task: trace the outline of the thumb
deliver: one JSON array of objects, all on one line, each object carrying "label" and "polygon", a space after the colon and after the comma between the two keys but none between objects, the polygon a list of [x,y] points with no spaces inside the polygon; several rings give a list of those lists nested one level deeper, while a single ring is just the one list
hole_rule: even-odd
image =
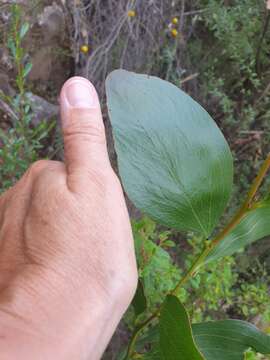
[{"label": "thumb", "polygon": [[93,171],[102,170],[105,166],[106,170],[110,165],[106,144],[105,131],[101,113],[100,105],[97,93],[93,85],[88,80],[81,77],[73,77],[66,82],[63,87],[60,94],[61,114],[61,120],[63,132],[65,153],[65,162],[68,176],[74,176],[77,178],[83,177]]}]

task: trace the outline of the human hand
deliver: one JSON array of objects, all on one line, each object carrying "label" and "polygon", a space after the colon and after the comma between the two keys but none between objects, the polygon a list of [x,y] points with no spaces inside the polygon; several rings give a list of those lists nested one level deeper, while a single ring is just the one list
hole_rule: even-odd
[{"label": "human hand", "polygon": [[85,79],[75,77],[66,82],[62,90],[60,98],[62,123],[65,151],[65,163],[44,160],[34,163],[16,185],[0,197],[0,360],[35,359],[44,360],[51,359],[64,360],[99,359],[123,314],[131,301],[137,284],[137,274],[132,235],[129,219],[120,183],[111,167],[107,153],[104,127],[97,94],[93,86]]}]

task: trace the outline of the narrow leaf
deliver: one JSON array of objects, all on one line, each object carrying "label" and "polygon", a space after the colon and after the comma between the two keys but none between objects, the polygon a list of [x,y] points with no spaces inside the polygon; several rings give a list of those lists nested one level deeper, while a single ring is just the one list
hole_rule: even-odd
[{"label": "narrow leaf", "polygon": [[9,39],[8,42],[8,48],[9,48],[11,53],[14,58],[16,57],[16,47],[14,41],[11,39]]},{"label": "narrow leaf", "polygon": [[270,337],[259,331],[253,324],[238,320],[225,320],[223,321],[208,322],[199,324],[194,324],[192,328],[196,344],[207,360],[244,360],[244,353],[250,348],[261,354],[270,354]]},{"label": "narrow leaf", "polygon": [[222,257],[231,255],[248,245],[266,236],[270,235],[270,201],[269,199],[259,204],[255,209],[249,211],[240,223],[240,224],[233,229],[230,234],[224,238],[214,250],[210,253],[205,262],[208,263],[214,260],[216,260]]},{"label": "narrow leaf", "polygon": [[27,76],[30,72],[32,68],[32,63],[28,62],[30,63],[27,63],[24,67],[23,72],[23,76],[24,78],[27,77]]},{"label": "narrow leaf", "polygon": [[24,37],[27,33],[29,31],[30,25],[29,23],[24,23],[21,28],[20,31],[19,35],[21,40],[22,39],[24,38]]},{"label": "narrow leaf", "polygon": [[134,297],[132,302],[133,308],[134,306],[135,315],[138,316],[144,312],[146,310],[147,306],[147,301],[145,296],[142,282],[139,280],[135,296]]},{"label": "narrow leaf", "polygon": [[191,326],[188,315],[184,307],[180,302],[177,297],[169,295],[166,299],[161,310],[159,327],[160,335],[160,344],[161,360],[203,360],[202,356],[196,347],[192,334]]},{"label": "narrow leaf", "polygon": [[231,193],[233,168],[231,152],[225,139],[213,120],[205,110],[189,96],[175,86],[158,78],[145,75],[136,74],[121,70],[117,70],[110,74],[106,82],[106,88],[109,113],[112,125],[120,173],[125,189],[136,206],[155,220],[170,227],[185,231],[190,230],[201,233],[207,237],[212,231],[224,209]]}]

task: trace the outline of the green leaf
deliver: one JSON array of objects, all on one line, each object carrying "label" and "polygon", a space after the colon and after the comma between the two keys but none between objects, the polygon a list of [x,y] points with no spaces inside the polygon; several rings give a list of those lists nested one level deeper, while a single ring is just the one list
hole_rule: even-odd
[{"label": "green leaf", "polygon": [[[192,330],[196,345],[204,356],[206,360],[243,360],[245,352],[251,347],[256,352],[267,355],[270,354],[270,337],[263,333],[250,323],[238,320],[224,320],[222,321],[217,321],[201,323],[192,325]],[[145,333],[138,342],[138,350],[141,351],[151,344],[152,349],[155,349],[155,354],[158,350],[159,335],[158,326],[154,326]],[[163,360],[160,353],[159,355],[159,360]],[[175,358],[175,360],[182,360],[182,358]]]},{"label": "green leaf", "polygon": [[163,305],[161,310],[159,327],[160,339],[160,344],[161,360],[203,360],[202,356],[196,347],[192,334],[191,326],[188,315],[184,307],[175,296],[168,295]]},{"label": "green leaf", "polygon": [[16,46],[14,42],[10,37],[8,40],[8,47],[10,50],[11,54],[15,59],[16,55]]},{"label": "green leaf", "polygon": [[30,72],[32,68],[32,63],[28,62],[30,63],[27,63],[24,67],[23,72],[23,76],[24,78],[27,77],[27,76]]},{"label": "green leaf", "polygon": [[270,354],[270,337],[260,331],[253,325],[243,321],[237,320],[226,320],[222,321],[209,322],[198,324],[194,324],[192,328],[196,344],[207,360],[244,360],[244,353],[250,348],[262,354]]},{"label": "green leaf", "polygon": [[185,231],[190,230],[201,233],[206,237],[210,234],[224,210],[231,192],[233,170],[232,157],[228,145],[219,129],[206,111],[190,97],[175,86],[158,78],[145,75],[139,75],[122,70],[118,70],[111,73],[107,79],[106,86],[109,113],[112,125],[120,173],[125,189],[136,206],[155,220],[170,227]]},{"label": "green leaf", "polygon": [[228,234],[208,256],[205,261],[207,263],[225,256],[229,256],[248,245],[266,236],[270,235],[270,200],[266,200],[258,204],[256,208],[249,211],[239,224]]},{"label": "green leaf", "polygon": [[147,306],[147,301],[144,292],[143,286],[141,281],[139,279],[137,288],[136,293],[133,299],[132,304],[133,305],[136,317],[143,313],[146,310]]},{"label": "green leaf", "polygon": [[21,28],[20,31],[19,35],[21,40],[22,39],[24,38],[24,37],[27,33],[29,31],[30,25],[29,23],[24,23]]},{"label": "green leaf", "polygon": [[175,247],[175,243],[174,242],[170,240],[167,240],[162,243],[162,247],[167,247],[171,248]]}]

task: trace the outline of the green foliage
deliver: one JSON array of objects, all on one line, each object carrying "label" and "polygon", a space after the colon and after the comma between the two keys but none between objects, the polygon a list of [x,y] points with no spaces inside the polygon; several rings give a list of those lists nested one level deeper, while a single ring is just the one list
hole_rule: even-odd
[{"label": "green foliage", "polygon": [[144,75],[138,75],[120,70],[112,73],[106,81],[109,113],[111,118],[116,149],[118,156],[119,169],[127,192],[137,207],[159,222],[176,229],[196,231],[208,237],[223,212],[229,198],[232,187],[232,157],[228,146],[223,136],[209,115],[194,101],[190,97],[173,85],[157,78]]},{"label": "green foliage", "polygon": [[[270,280],[266,270],[256,258],[247,268],[240,269],[238,268],[239,273],[237,281],[234,286],[234,296],[233,300],[235,311],[243,318],[250,320],[256,318],[264,327],[266,331],[270,334],[270,301],[269,292]],[[241,263],[241,257],[239,257],[239,266]],[[244,257],[243,253],[242,257]]]},{"label": "green foliage", "polygon": [[9,105],[15,116],[11,119],[13,126],[7,130],[0,130],[0,139],[1,143],[0,154],[1,165],[0,180],[0,188],[2,192],[16,182],[33,162],[37,160],[40,156],[40,152],[44,147],[43,141],[47,137],[54,125],[54,123],[41,122],[34,127],[31,125],[32,115],[32,105],[27,95],[26,82],[26,78],[32,67],[32,65],[23,47],[23,40],[27,33],[30,27],[28,23],[23,22],[22,17],[21,8],[17,5],[12,5],[12,16],[11,27],[8,41],[8,45],[11,57],[15,66],[17,72],[16,77],[16,83],[18,90],[18,95],[11,97],[6,96],[4,93],[0,92],[0,97]]},{"label": "green foliage", "polygon": [[237,305],[242,314],[247,318],[251,318],[259,314],[262,318],[262,320],[265,319],[270,324],[270,303],[267,283],[260,283],[258,282],[255,284],[242,283],[239,290],[235,292],[239,294],[235,301],[236,307]]},{"label": "green foliage", "polygon": [[8,188],[16,182],[33,162],[39,158],[39,152],[43,147],[42,140],[46,138],[53,125],[48,126],[48,123],[42,122],[34,128],[30,127],[31,115],[24,113],[23,121],[22,119],[15,123],[14,127],[10,129],[6,132],[2,130],[0,132],[0,139],[2,143],[0,150],[0,158],[3,165],[1,167],[0,178],[1,190],[3,191]]},{"label": "green foliage", "polygon": [[[146,298],[147,298],[148,306],[151,310],[155,308],[155,306],[163,301],[165,296],[170,289],[175,286],[181,274],[181,270],[174,264],[170,255],[167,250],[175,243],[168,240],[172,232],[164,231],[158,231],[155,222],[144,216],[140,221],[133,221],[133,231],[135,243],[136,254],[139,270],[139,277],[141,278]],[[181,296],[185,296],[185,291],[184,289]]]},{"label": "green foliage", "polygon": [[[234,1],[233,6],[220,6],[220,1],[214,0],[205,1],[207,2],[208,10],[204,20],[210,30],[219,41],[219,47],[222,51],[222,56],[224,57],[224,61],[231,60],[238,64],[239,75],[241,70],[248,69],[254,65],[254,60],[256,57],[256,49],[260,35],[261,25],[261,19],[262,13],[265,8],[264,1],[248,0]],[[253,19],[252,23],[247,22],[247,17]],[[264,54],[266,59],[266,50]]]},{"label": "green foliage", "polygon": [[[202,65],[212,70],[220,75],[215,78],[224,80],[225,87],[228,91],[233,92],[248,80],[255,87],[260,86],[260,80],[256,71],[256,57],[260,38],[263,26],[264,13],[266,9],[264,1],[250,0],[236,0],[234,3],[227,6],[220,6],[220,1],[216,0],[204,0],[207,11],[202,15],[201,20],[203,24],[209,31],[209,36],[212,42],[212,50],[206,60]],[[260,60],[263,64],[267,64],[267,46],[263,46]],[[230,90],[228,85],[232,83],[233,79],[238,79],[232,90]],[[223,73],[223,67],[225,63],[227,66],[226,76],[219,78]],[[209,42],[204,42],[203,46],[209,46]],[[241,90],[245,92],[246,85]],[[247,95],[253,95],[248,91]],[[265,41],[269,41],[266,36]]]},{"label": "green foliage", "polygon": [[[218,261],[210,263],[203,267],[196,277],[192,278],[186,293],[187,295],[185,299],[181,299],[188,311],[191,317],[193,322],[200,322],[227,317],[226,311],[233,306],[236,300],[234,288],[238,278],[237,273],[237,269],[234,257],[226,257]],[[194,249],[194,253],[189,253],[185,262],[185,268],[188,269],[194,261],[198,250]],[[198,242],[197,244],[197,249],[199,249]]]},{"label": "green foliage", "polygon": [[[254,270],[253,275],[250,269],[243,270],[245,275],[247,271],[251,277],[249,281],[242,279],[242,274],[238,275],[239,270],[239,262],[232,257],[228,257],[211,262],[204,267],[196,277],[190,280],[189,286],[179,290],[178,296],[188,311],[194,323],[227,317],[227,312],[233,310],[236,315],[247,320],[251,320],[255,317],[259,317],[264,324],[270,324],[270,301],[268,291],[267,275],[264,270],[253,266]],[[147,314],[155,312],[157,307],[165,298],[166,293],[176,285],[177,281],[182,275],[183,271],[173,259],[181,257],[184,267],[188,269],[200,252],[201,238],[192,236],[188,241],[189,247],[194,250],[183,253],[181,249],[185,243],[182,239],[178,256],[176,245],[167,249],[165,243],[178,235],[158,228],[156,224],[148,218],[145,217],[138,221],[133,221],[133,232],[136,244],[140,278],[144,289],[144,295],[147,300],[147,311],[139,318],[143,320]],[[149,242],[155,244],[155,251],[159,246],[163,251],[148,252],[147,249],[153,248],[148,246]],[[130,313],[126,320],[132,330],[134,320]],[[249,359],[258,360],[258,356],[250,352]],[[169,251],[165,256],[166,260],[164,267],[164,250]],[[147,271],[143,271],[146,263],[148,267]],[[158,349],[151,350],[156,353]],[[144,274],[147,275],[144,282]]]},{"label": "green foliage", "polygon": [[[174,287],[183,274],[183,271],[174,259],[178,257],[182,260],[184,269],[188,269],[200,251],[201,238],[192,236],[188,241],[190,247],[194,251],[183,253],[180,249],[178,256],[177,251],[176,240],[167,240],[173,238],[174,234],[170,231],[159,229],[155,223],[147,217],[144,217],[138,221],[133,221],[133,232],[135,241],[139,273],[148,305],[148,311],[153,312],[156,308],[164,299],[169,290]],[[218,262],[211,262],[194,278],[190,280],[189,289],[183,288],[179,289],[177,295],[181,301],[187,308],[194,322],[212,319],[213,315],[222,316],[222,311],[225,317],[225,309],[229,308],[236,299],[234,298],[235,291],[233,288],[237,280],[237,275],[235,271],[235,260],[231,257],[226,257]],[[177,240],[184,244],[186,243],[182,240]]]},{"label": "green foliage", "polygon": [[[22,43],[24,38],[29,30],[30,26],[29,23],[22,22],[22,12],[20,6],[14,4],[11,9],[12,13],[12,20],[9,38],[8,39],[8,46],[10,50],[17,72],[16,83],[19,90],[20,96],[23,96],[25,91],[25,79],[29,72],[32,66],[30,62],[26,62],[27,58],[27,55],[24,50]],[[18,105],[21,103],[19,98]]]}]

